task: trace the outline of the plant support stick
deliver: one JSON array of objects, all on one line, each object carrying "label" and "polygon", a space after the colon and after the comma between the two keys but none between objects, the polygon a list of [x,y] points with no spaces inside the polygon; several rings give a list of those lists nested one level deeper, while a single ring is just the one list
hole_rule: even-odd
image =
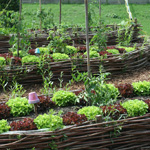
[{"label": "plant support stick", "polygon": [[87,57],[87,65],[88,77],[90,77],[90,63],[89,50],[89,38],[88,34],[89,30],[88,27],[89,29],[88,24],[88,0],[85,0],[85,10],[86,16],[85,14],[86,26],[86,43]]}]

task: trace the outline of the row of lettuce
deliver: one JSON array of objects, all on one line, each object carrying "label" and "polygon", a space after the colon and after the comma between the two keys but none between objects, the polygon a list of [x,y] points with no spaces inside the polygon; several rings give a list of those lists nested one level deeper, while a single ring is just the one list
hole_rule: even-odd
[{"label": "row of lettuce", "polygon": [[[56,129],[61,128],[65,125],[69,125],[74,124],[81,123],[88,120],[95,120],[96,115],[108,116],[112,118],[118,118],[122,114],[129,116],[137,116],[146,114],[150,108],[150,100],[148,99],[144,101],[136,99],[132,99],[117,103],[117,98],[121,89],[125,97],[130,97],[129,93],[131,94],[133,89],[134,95],[138,95],[143,96],[150,95],[150,82],[145,81],[141,82],[135,82],[131,84],[133,85],[127,84],[119,84],[117,89],[113,84],[105,84],[98,90],[92,89],[90,95],[92,97],[85,97],[89,94],[85,90],[81,92],[78,96],[75,93],[61,90],[54,93],[52,99],[46,96],[39,96],[40,102],[38,105],[38,110],[45,110],[48,108],[55,106],[59,106],[64,107],[62,106],[82,105],[84,100],[84,105],[94,104],[98,106],[86,106],[80,109],[79,109],[77,113],[73,112],[69,112],[61,117],[61,114],[57,115],[54,115],[54,112],[51,111],[49,114],[40,115],[34,119],[28,118],[22,121],[14,122],[7,126],[7,120],[3,120],[11,116],[11,115],[15,117],[20,116],[25,116],[30,114],[33,110],[33,105],[28,103],[28,99],[23,97],[17,97],[13,99],[8,100],[8,102],[0,104],[0,133],[10,130],[31,130],[35,129],[48,128],[52,131]],[[95,99],[99,99],[100,100],[95,103]],[[125,87],[123,91],[123,87]],[[105,89],[105,94],[104,92]]]},{"label": "row of lettuce", "polygon": [[[72,46],[66,46],[66,49],[56,52],[51,51],[48,47],[38,47],[40,48],[29,50],[28,53],[24,51],[19,50],[19,57],[17,57],[18,55],[17,51],[16,51],[12,53],[8,53],[0,54],[0,65],[3,65],[10,64],[12,56],[15,60],[15,63],[18,64],[18,63],[22,64],[31,63],[38,63],[44,58],[42,58],[44,55],[45,59],[46,59],[51,62],[52,61],[59,61],[72,58],[83,58],[87,56],[86,48],[80,47],[82,48],[76,48]],[[115,46],[107,47],[107,48],[100,51],[98,47],[96,46],[91,46],[90,49],[90,58],[94,58],[99,57],[103,59],[103,58],[107,58],[108,55],[121,54],[126,52],[130,52],[136,50],[136,48],[132,47],[127,47]],[[38,53],[36,52],[37,50],[38,49]],[[40,57],[41,58],[41,59],[38,58]],[[78,53],[79,52],[81,53]],[[39,56],[36,56],[37,55]]]},{"label": "row of lettuce", "polygon": [[46,128],[51,131],[55,131],[54,130],[63,128],[66,125],[80,124],[88,120],[96,120],[96,116],[99,115],[103,116],[105,119],[106,111],[107,113],[107,117],[109,112],[109,118],[111,115],[116,117],[116,112],[120,111],[120,113],[124,114],[128,113],[126,114],[131,117],[133,116],[137,116],[146,114],[148,112],[150,104],[150,99],[147,103],[141,100],[135,99],[133,100],[129,100],[120,104],[116,107],[116,105],[112,106],[108,106],[107,109],[105,107],[89,106],[84,107],[78,110],[78,112],[69,112],[65,114],[61,117],[61,112],[60,112],[56,115],[54,111],[52,109],[48,114],[44,113],[43,115],[39,115],[34,119],[30,118],[26,118],[21,121],[15,121],[11,122],[8,126],[8,124],[7,120],[2,119],[1,121],[0,119],[0,133],[6,132],[10,130],[12,131],[17,130],[33,130]]}]

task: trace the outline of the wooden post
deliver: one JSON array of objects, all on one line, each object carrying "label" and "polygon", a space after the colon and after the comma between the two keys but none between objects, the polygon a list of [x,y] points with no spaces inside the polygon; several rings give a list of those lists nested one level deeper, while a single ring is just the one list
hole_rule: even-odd
[{"label": "wooden post", "polygon": [[85,18],[86,22],[85,20],[86,24],[86,43],[87,57],[87,65],[88,77],[90,77],[90,63],[89,50],[89,34],[88,36],[89,32],[88,21],[88,0],[85,0],[85,15],[86,13]]},{"label": "wooden post", "polygon": [[[42,33],[42,19],[40,17],[40,30]],[[41,0],[39,0],[39,3],[40,15],[42,10],[41,7]]]},{"label": "wooden post", "polygon": [[59,2],[60,7],[60,11],[59,20],[59,25],[61,25],[61,13],[62,9],[61,4],[61,0]]},{"label": "wooden post", "polygon": [[101,17],[101,0],[99,0],[99,17]]}]

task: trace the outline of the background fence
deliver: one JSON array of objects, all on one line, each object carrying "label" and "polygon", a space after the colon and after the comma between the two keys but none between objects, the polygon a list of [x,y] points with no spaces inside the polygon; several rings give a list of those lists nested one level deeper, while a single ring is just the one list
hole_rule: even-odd
[{"label": "background fence", "polygon": [[[126,2],[123,0],[101,0],[101,3],[104,4],[108,3],[111,4],[123,4]],[[142,4],[150,4],[150,0],[129,0],[129,3]],[[84,0],[62,0],[62,3],[69,3],[67,4],[73,3],[77,3],[81,4],[84,3]],[[49,3],[59,3],[59,0],[42,0],[43,5],[44,4]],[[24,4],[25,3],[37,3],[40,1],[38,0],[22,0]],[[91,1],[95,1],[93,0],[89,0],[89,2]],[[98,1],[100,0],[96,0]]]}]

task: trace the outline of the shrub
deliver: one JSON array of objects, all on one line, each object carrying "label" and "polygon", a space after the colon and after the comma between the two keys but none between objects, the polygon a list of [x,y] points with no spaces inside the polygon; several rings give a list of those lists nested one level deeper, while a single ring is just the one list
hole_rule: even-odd
[{"label": "shrub", "polygon": [[[90,57],[90,58],[94,58],[99,57],[99,53],[96,51],[90,51],[90,55],[89,53]],[[83,54],[87,56],[87,52],[86,52]]]},{"label": "shrub", "polygon": [[89,120],[94,120],[97,118],[94,116],[99,115],[103,114],[102,113],[102,109],[98,107],[94,106],[89,106],[85,107],[81,108],[83,109],[79,109],[77,113],[80,114],[84,114],[87,118]]},{"label": "shrub", "polygon": [[134,94],[140,96],[145,96],[150,95],[150,82],[146,81],[142,81],[144,82],[140,81],[138,82],[133,82],[132,85],[134,90]]},{"label": "shrub", "polygon": [[26,63],[38,63],[40,61],[39,57],[33,55],[30,55],[26,56],[22,58],[22,62],[23,64]]},{"label": "shrub", "polygon": [[55,105],[61,106],[65,106],[72,105],[76,104],[77,100],[77,98],[75,94],[71,92],[67,91],[60,90],[60,91],[55,92],[52,98],[52,102],[53,101],[57,104]]},{"label": "shrub", "polygon": [[11,109],[11,114],[14,116],[23,116],[27,115],[33,110],[33,106],[30,104],[28,104],[28,99],[27,98],[17,97],[14,99],[7,100],[9,101],[6,103]]},{"label": "shrub", "polygon": [[0,103],[0,119],[5,119],[9,117],[10,117],[10,107],[9,107],[4,103]]},{"label": "shrub", "polygon": [[7,64],[6,63],[6,61],[4,57],[0,57],[0,66]]},{"label": "shrub", "polygon": [[4,132],[5,132],[9,131],[10,127],[7,122],[8,121],[3,119],[1,120],[0,121],[0,134]]},{"label": "shrub", "polygon": [[127,111],[128,116],[134,116],[132,117],[137,116],[141,115],[139,116],[141,116],[147,113],[145,112],[148,112],[148,106],[145,102],[141,100],[136,99],[134,100],[129,100],[121,104]]},{"label": "shrub", "polygon": [[26,118],[21,121],[19,121],[15,122],[15,121],[10,124],[11,128],[10,130],[12,131],[21,130],[36,130],[37,128],[34,122],[33,123],[34,119],[30,118]]},{"label": "shrub", "polygon": [[63,124],[65,125],[69,125],[80,124],[86,121],[87,121],[87,117],[83,114],[78,114],[74,112],[68,112],[64,115],[63,115],[62,119],[63,117]]},{"label": "shrub", "polygon": [[70,45],[66,46],[66,48],[65,53],[68,54],[68,55],[77,53],[77,48],[76,48],[72,46],[68,46]]},{"label": "shrub", "polygon": [[49,128],[50,131],[54,131],[54,130],[63,128],[63,120],[60,116],[56,115],[53,114],[55,113],[51,111],[51,113],[47,114],[40,115],[34,119],[34,121],[38,129],[47,128]]},{"label": "shrub", "polygon": [[126,97],[132,97],[133,95],[133,86],[129,83],[124,83],[126,84],[121,84],[117,85],[117,87],[122,97],[128,98]]},{"label": "shrub", "polygon": [[55,61],[61,61],[63,59],[69,59],[69,56],[66,54],[57,53],[53,53],[52,57],[54,60]]},{"label": "shrub", "polygon": [[120,54],[118,50],[116,49],[107,49],[106,51],[113,54]]}]

